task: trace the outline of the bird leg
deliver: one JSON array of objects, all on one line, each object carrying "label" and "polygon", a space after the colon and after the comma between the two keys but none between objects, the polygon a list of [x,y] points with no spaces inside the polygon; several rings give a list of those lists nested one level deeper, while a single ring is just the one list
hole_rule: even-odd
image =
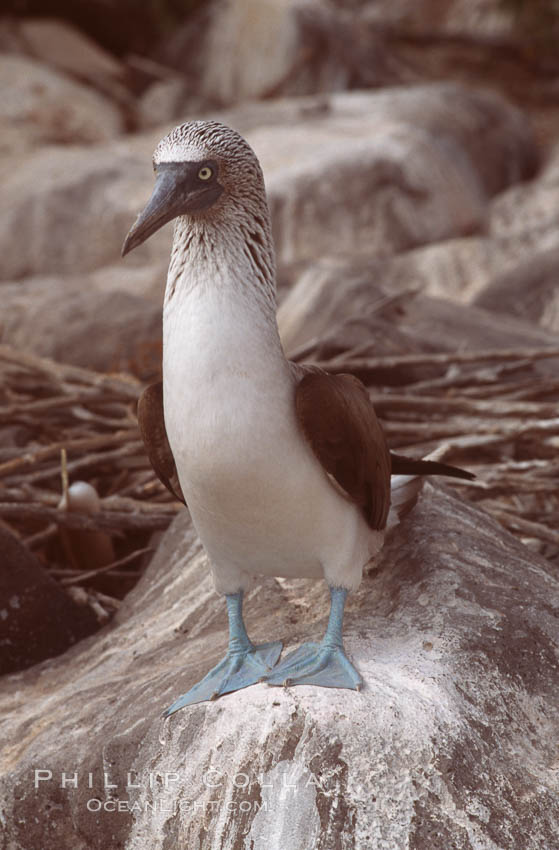
[{"label": "bird leg", "polygon": [[184,706],[215,699],[222,694],[231,692],[247,687],[264,679],[279,658],[283,643],[277,642],[255,645],[249,639],[244,623],[242,613],[243,591],[226,595],[226,599],[229,623],[229,642],[227,654],[204,678],[178,699],[162,715],[166,718]]},{"label": "bird leg", "polygon": [[327,629],[320,643],[309,642],[302,645],[283,660],[265,680],[269,685],[282,686],[301,684],[311,684],[326,687],[336,687],[360,690],[363,684],[362,678],[348,658],[343,647],[342,631],[344,608],[348,591],[340,587],[330,587],[331,605]]}]

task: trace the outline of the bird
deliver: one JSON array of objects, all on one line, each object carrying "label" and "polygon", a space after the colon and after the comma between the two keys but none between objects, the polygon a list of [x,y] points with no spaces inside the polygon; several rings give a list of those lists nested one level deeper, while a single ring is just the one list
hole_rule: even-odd
[{"label": "bird", "polygon": [[[230,638],[225,656],[206,676],[165,710],[165,718],[187,705],[204,702],[259,682],[274,686],[302,684],[360,690],[364,683],[343,645],[343,617],[347,594],[358,587],[365,567],[381,551],[387,527],[417,498],[417,475],[438,474],[470,479],[473,474],[440,462],[410,459],[391,452],[364,383],[353,375],[331,374],[315,366],[290,362],[284,353],[276,319],[276,267],[269,209],[261,166],[249,143],[235,130],[213,119],[183,122],[160,141],[153,155],[155,184],[151,197],[128,233],[121,252],[124,256],[173,219],[174,233],[163,305],[162,380],[147,387],[138,401],[138,422],[149,460],[162,483],[188,507],[194,525],[206,551],[216,590],[226,598]],[[330,589],[330,613],[322,640],[303,644],[280,661],[282,641],[255,644],[250,640],[243,618],[243,595],[257,576],[324,578]]]}]

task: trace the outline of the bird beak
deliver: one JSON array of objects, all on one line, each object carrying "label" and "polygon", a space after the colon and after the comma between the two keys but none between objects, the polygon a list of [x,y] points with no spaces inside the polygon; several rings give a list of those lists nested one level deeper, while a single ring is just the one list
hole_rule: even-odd
[{"label": "bird beak", "polygon": [[152,194],[145,208],[140,214],[128,233],[123,245],[121,253],[123,257],[146,240],[165,224],[181,213],[179,208],[184,200],[182,193],[177,193],[177,182],[175,172],[164,170],[157,174],[156,181]]},{"label": "bird beak", "polygon": [[181,215],[199,213],[211,207],[223,192],[223,186],[215,179],[206,186],[200,186],[195,176],[201,163],[162,163],[157,167],[156,182],[151,196],[147,204],[128,233],[122,248],[123,257],[146,240],[166,223]]}]

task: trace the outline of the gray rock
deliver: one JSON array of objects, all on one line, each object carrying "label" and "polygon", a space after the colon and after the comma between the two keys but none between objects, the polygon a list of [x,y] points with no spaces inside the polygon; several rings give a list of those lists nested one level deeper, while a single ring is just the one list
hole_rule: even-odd
[{"label": "gray rock", "polygon": [[[323,256],[335,246],[337,252],[389,254],[482,228],[489,197],[533,172],[535,148],[523,115],[496,95],[446,84],[368,92],[355,92],[244,108],[218,116],[246,134],[261,159],[269,191],[279,263],[291,263]],[[4,213],[0,221],[0,247],[3,277],[13,279],[35,274],[85,271],[117,261],[124,236],[152,190],[151,154],[167,127],[89,150],[74,148],[41,150],[7,173],[3,183]],[[139,248],[132,264],[169,259],[169,228],[163,230]]]},{"label": "gray rock", "polygon": [[485,309],[531,321],[551,331],[559,331],[559,247],[537,254],[520,264],[514,269],[497,277],[486,286],[476,297],[475,304]]},{"label": "gray rock", "polygon": [[531,253],[557,245],[557,224],[559,220],[559,206],[557,201],[559,186],[559,171],[553,158],[539,178],[528,183],[512,186],[497,197],[492,204],[488,218],[488,233],[492,237],[517,239],[526,252],[531,249]]},{"label": "gray rock", "polygon": [[109,88],[124,77],[124,69],[121,63],[111,54],[77,28],[62,19],[50,18],[25,18],[18,22],[18,34],[29,55],[40,62],[51,66],[75,78],[88,81],[103,88]]},{"label": "gray rock", "polygon": [[91,607],[77,605],[58,583],[47,572],[37,559],[10,531],[0,525],[1,568],[0,573],[0,676],[9,673],[26,669],[44,660],[60,654],[81,639],[98,629],[99,625]]},{"label": "gray rock", "polygon": [[[342,273],[348,273],[352,266],[368,270],[368,277],[377,284],[387,289],[416,288],[425,294],[465,304],[473,303],[478,295],[494,280],[514,271],[518,266],[537,258],[542,251],[539,240],[524,239],[521,233],[517,236],[491,237],[487,235],[475,235],[451,238],[425,245],[388,257],[379,258],[374,255],[363,254],[357,257],[328,257],[309,265],[320,267],[325,263],[337,263]],[[285,294],[306,272],[305,266],[296,265],[282,267],[280,277],[280,296]],[[552,249],[559,246],[559,230],[551,229],[542,236],[541,245]]]},{"label": "gray rock", "polygon": [[287,263],[316,258],[332,252],[356,254],[366,251],[384,255],[483,229],[488,198],[513,183],[532,174],[536,160],[533,140],[522,116],[495,93],[464,90],[450,84],[384,90],[375,94],[352,92],[329,97],[330,111],[322,117],[283,128],[280,139],[265,129],[249,137],[262,161],[269,191],[276,247],[280,261]]},{"label": "gray rock", "polygon": [[367,5],[366,18],[380,25],[400,25],[415,33],[440,34],[469,36],[474,39],[480,39],[484,37],[505,37],[511,35],[513,28],[513,18],[509,11],[497,0],[447,0],[443,3],[438,0],[378,0]]},{"label": "gray rock", "polygon": [[[159,60],[187,74],[192,80],[192,88],[204,94],[211,103],[226,104],[240,102],[246,99],[362,88],[372,88],[429,78],[431,68],[425,69],[425,48],[422,64],[410,62],[398,42],[398,35],[411,36],[439,37],[447,51],[452,51],[454,36],[482,40],[511,34],[512,18],[497,0],[385,0],[344,2],[340,0],[283,0],[275,3],[258,0],[213,0],[203,4],[163,41],[156,54]],[[456,49],[460,61],[465,45],[459,43]]]},{"label": "gray rock", "polygon": [[552,144],[547,156],[546,163],[543,175],[545,179],[554,182],[559,180],[559,143],[556,139],[554,144]]},{"label": "gray rock", "polygon": [[[278,321],[284,346],[289,353],[315,341],[314,355],[327,356],[343,352],[352,347],[368,345],[368,353],[373,356],[422,351],[445,351],[524,347],[556,346],[555,336],[517,315],[495,315],[491,310],[422,294],[423,268],[415,262],[419,252],[410,252],[394,258],[374,258],[355,260],[326,258],[320,263],[315,263],[302,273],[279,307]],[[547,368],[543,363],[536,368]]]},{"label": "gray rock", "polygon": [[140,128],[149,128],[173,122],[176,118],[177,122],[185,120],[188,113],[194,117],[205,110],[201,99],[193,96],[187,78],[177,74],[153,82],[143,93],[139,99],[137,113]]},{"label": "gray rock", "polygon": [[559,148],[552,154],[542,172],[536,179],[513,186],[499,193],[489,202],[485,232],[475,235],[454,237],[403,252],[376,266],[375,274],[380,275],[380,281],[395,285],[417,286],[423,293],[465,303],[484,304],[484,294],[505,281],[526,277],[527,291],[518,298],[522,286],[511,283],[510,296],[516,299],[521,312],[510,305],[506,295],[507,285],[503,283],[503,310],[528,320],[533,320],[552,330],[556,327],[556,309],[553,305],[551,279],[540,311],[534,307],[526,309],[530,296],[529,291],[531,284],[540,279],[546,268],[552,274],[553,258],[559,249],[559,208],[558,199],[559,168]]},{"label": "gray rock", "polygon": [[120,134],[125,127],[119,110],[109,101],[90,87],[70,79],[57,71],[29,58],[16,55],[0,55],[0,86],[3,94],[0,100],[0,156],[8,157],[19,156],[27,150],[31,150],[45,144],[94,143],[104,142]]},{"label": "gray rock", "polygon": [[[528,257],[536,256],[539,251],[538,241],[531,243],[522,237],[491,237],[487,235],[474,235],[446,240],[417,248],[394,257],[387,270],[389,277],[402,283],[415,284],[426,294],[466,304],[473,302],[478,294],[494,279],[512,271]],[[559,244],[559,231],[550,230],[541,241],[550,245]]]},{"label": "gray rock", "polygon": [[104,291],[95,287],[88,277],[30,278],[20,283],[3,284],[2,291],[4,308],[0,320],[0,340],[19,348],[63,362],[100,371],[116,371],[131,372],[147,380],[159,374],[161,358],[161,304],[133,294],[115,289]]},{"label": "gray rock", "polygon": [[[0,795],[8,845],[19,850],[120,847],[131,850],[197,847],[203,850],[284,850],[288,848],[378,850],[382,848],[532,850],[553,847],[559,826],[559,789],[556,764],[558,662],[557,652],[559,584],[548,563],[528,551],[484,513],[427,484],[418,506],[387,544],[377,569],[366,578],[347,606],[346,644],[367,685],[362,693],[307,687],[274,690],[262,684],[180,712],[168,721],[159,720],[159,712],[218,660],[227,642],[224,603],[214,595],[205,561],[185,514],[175,520],[146,574],[124,603],[113,623],[60,658],[33,670],[4,679],[0,707],[6,715],[2,731]],[[247,599],[247,626],[256,640],[282,637],[288,646],[322,634],[327,616],[327,593],[321,583],[280,580],[257,586]]]},{"label": "gray rock", "polygon": [[161,307],[165,289],[169,258],[167,256],[153,262],[141,263],[124,262],[121,260],[107,266],[103,266],[82,277],[85,286],[89,285],[101,292],[108,292],[119,291],[157,303]]},{"label": "gray rock", "polygon": [[[193,87],[211,103],[225,105],[249,99],[290,94],[308,94],[323,90],[338,90],[348,88],[351,77],[351,68],[341,50],[330,49],[345,22],[345,16],[331,4],[320,0],[286,0],[280,3],[262,3],[256,0],[214,0],[203,5],[163,42],[157,54],[159,59],[186,74],[193,80]],[[360,46],[354,36],[353,51],[345,51],[355,59]],[[369,50],[369,63],[373,64],[374,52]],[[362,29],[355,27],[357,35],[362,35]]]},{"label": "gray rock", "polygon": [[[86,149],[75,147],[58,148],[46,147],[24,160],[19,167],[7,174],[3,185],[4,213],[0,222],[0,245],[3,252],[2,273],[7,280],[40,274],[84,272],[114,262],[120,255],[123,240],[138,211],[151,190],[153,179],[148,151],[158,140],[150,136],[144,156],[139,156],[125,143]],[[134,265],[165,255],[168,261],[171,231],[167,228],[139,249]]]},{"label": "gray rock", "polygon": [[[401,325],[417,343],[428,341],[439,350],[453,351],[468,350],[557,347],[557,339],[554,334],[541,329],[531,323],[514,317],[497,316],[487,310],[471,305],[455,305],[451,301],[425,296],[421,296],[402,307],[400,318]],[[541,364],[534,364],[536,370],[547,368],[544,360]]]}]

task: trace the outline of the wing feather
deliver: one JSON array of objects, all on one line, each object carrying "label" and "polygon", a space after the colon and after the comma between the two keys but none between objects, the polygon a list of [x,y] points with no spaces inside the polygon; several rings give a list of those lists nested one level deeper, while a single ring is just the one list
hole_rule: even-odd
[{"label": "wing feather", "polygon": [[140,432],[151,464],[158,478],[176,499],[186,504],[179,481],[173,456],[165,428],[163,401],[163,390],[162,381],[147,386],[138,400],[137,415]]},{"label": "wing feather", "polygon": [[303,433],[321,464],[347,494],[361,509],[370,527],[374,529],[383,529],[386,525],[390,504],[390,483],[391,467],[390,454],[382,428],[377,418],[365,387],[355,376],[343,374],[335,375],[298,366],[293,369],[297,379],[295,402],[297,417]]}]

